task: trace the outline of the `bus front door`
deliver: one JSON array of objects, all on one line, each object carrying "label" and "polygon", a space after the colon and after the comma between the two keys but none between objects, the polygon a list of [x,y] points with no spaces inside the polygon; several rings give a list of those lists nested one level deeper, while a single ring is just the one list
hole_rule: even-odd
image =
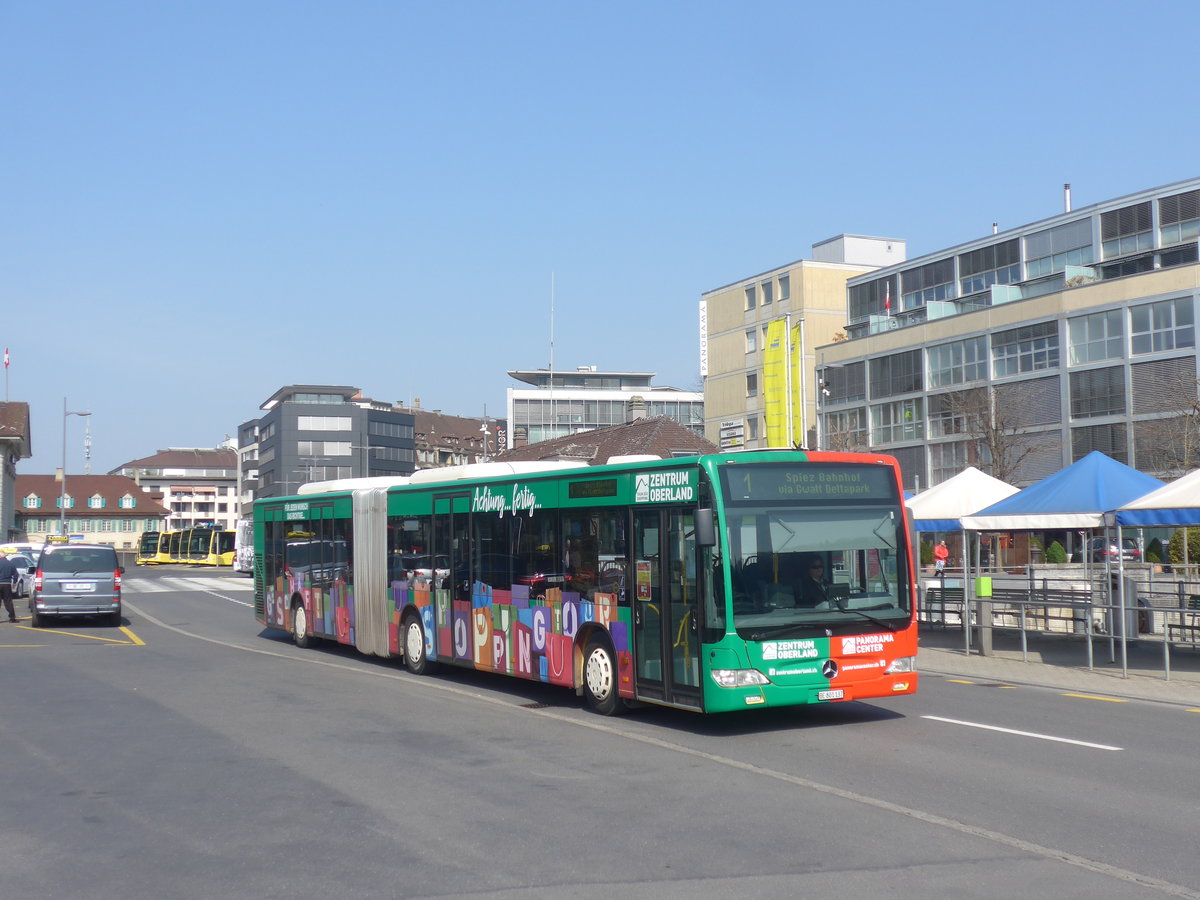
[{"label": "bus front door", "polygon": [[690,708],[701,708],[699,667],[700,659],[698,616],[700,607],[696,574],[696,549],[691,511],[682,509],[638,510],[634,512],[633,577],[635,684],[638,697]]}]

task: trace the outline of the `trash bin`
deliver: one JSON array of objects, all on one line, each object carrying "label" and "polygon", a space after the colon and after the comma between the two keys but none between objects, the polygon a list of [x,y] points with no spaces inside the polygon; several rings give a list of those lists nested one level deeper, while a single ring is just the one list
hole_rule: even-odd
[{"label": "trash bin", "polygon": [[1106,629],[1109,634],[1119,638],[1123,635],[1129,640],[1136,640],[1138,633],[1145,633],[1140,630],[1139,614],[1144,614],[1148,619],[1150,615],[1147,609],[1139,609],[1139,605],[1145,606],[1144,601],[1140,601],[1137,596],[1137,585],[1134,578],[1125,577],[1125,603],[1123,628],[1120,615],[1119,575],[1114,572],[1111,577],[1111,608],[1106,609]]}]

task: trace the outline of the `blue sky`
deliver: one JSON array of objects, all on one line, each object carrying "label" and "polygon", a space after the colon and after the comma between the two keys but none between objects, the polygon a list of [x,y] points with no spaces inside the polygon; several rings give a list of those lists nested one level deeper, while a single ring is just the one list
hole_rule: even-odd
[{"label": "blue sky", "polygon": [[[171,446],[215,446],[284,383],[353,384],[379,400],[411,401],[459,415],[503,415],[508,370],[549,366],[551,282],[554,286],[553,365],[658,372],[658,383],[699,390],[696,304],[702,292],[809,255],[812,244],[842,232],[906,238],[911,257],[1061,212],[1061,184],[1072,182],[1075,207],[1198,175],[1193,58],[1200,8],[1195,2],[942,3],[470,2],[9,2],[0,8],[0,180],[0,342],[10,348],[9,399],[31,403],[34,454],[18,471],[49,472],[61,463],[63,402],[91,413],[93,473]],[[68,469],[82,471],[83,422],[69,420]]]}]

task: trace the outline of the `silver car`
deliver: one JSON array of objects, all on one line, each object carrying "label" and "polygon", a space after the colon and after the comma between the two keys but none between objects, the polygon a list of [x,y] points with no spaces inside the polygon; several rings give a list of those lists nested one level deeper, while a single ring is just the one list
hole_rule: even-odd
[{"label": "silver car", "polygon": [[29,597],[36,567],[34,560],[28,555],[21,553],[14,553],[7,556],[8,560],[12,562],[16,569],[16,573],[12,587],[12,595],[14,598]]},{"label": "silver car", "polygon": [[29,599],[33,627],[42,627],[50,617],[102,616],[108,624],[119,626],[121,622],[121,579],[124,569],[119,565],[114,548],[106,544],[48,544],[40,554]]}]

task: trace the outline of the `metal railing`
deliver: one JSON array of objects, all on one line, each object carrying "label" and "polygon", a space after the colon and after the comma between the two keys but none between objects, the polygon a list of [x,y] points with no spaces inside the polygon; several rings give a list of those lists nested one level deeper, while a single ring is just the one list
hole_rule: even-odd
[{"label": "metal railing", "polygon": [[1128,646],[1133,641],[1161,642],[1163,678],[1170,680],[1172,648],[1200,648],[1200,573],[1192,566],[1185,572],[1158,573],[1147,567],[1126,570],[1124,592],[1111,574],[1094,570],[1089,577],[1067,574],[1039,575],[1033,567],[1022,573],[997,572],[991,597],[976,598],[961,577],[947,571],[945,577],[923,578],[918,591],[918,622],[923,627],[963,629],[963,652],[972,653],[972,634],[978,638],[981,627],[1019,634],[1022,660],[1028,661],[1030,635],[1078,638],[1084,647],[1087,669],[1095,668],[1096,644],[1107,645],[1109,663],[1121,662],[1123,676],[1128,676]]}]

